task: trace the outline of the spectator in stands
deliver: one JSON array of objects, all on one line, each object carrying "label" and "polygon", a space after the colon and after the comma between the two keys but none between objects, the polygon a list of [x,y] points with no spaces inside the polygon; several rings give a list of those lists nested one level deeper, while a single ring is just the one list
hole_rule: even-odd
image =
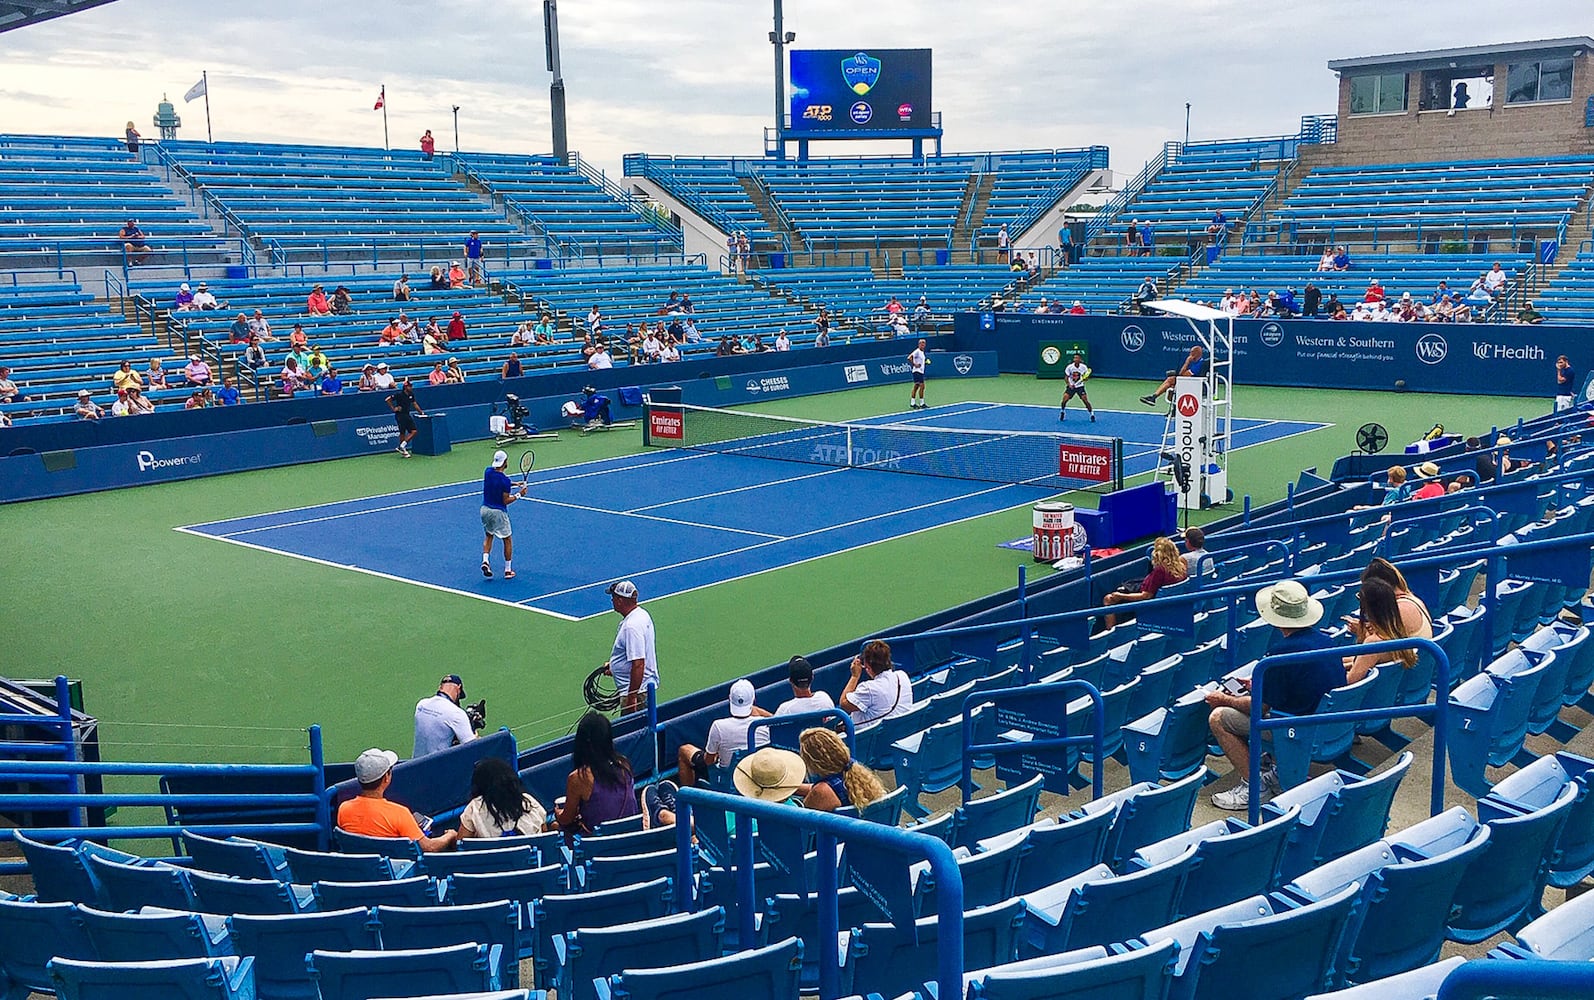
[{"label": "spectator in stands", "polygon": [[831,709],[835,708],[835,703],[826,691],[813,691],[814,668],[806,658],[799,655],[791,657],[788,663],[788,679],[794,696],[780,704],[773,715],[782,716]]},{"label": "spectator in stands", "polygon": [[533,325],[529,319],[521,322],[510,338],[509,345],[513,348],[532,346],[536,341]]},{"label": "spectator in stands", "polygon": [[144,380],[142,375],[133,369],[129,361],[123,360],[112,376],[113,389],[124,391],[135,387],[144,388]]},{"label": "spectator in stands", "polygon": [[1474,318],[1472,307],[1462,297],[1461,293],[1453,292],[1451,298],[1451,319],[1455,322],[1472,322]]},{"label": "spectator in stands", "polygon": [[600,329],[603,323],[603,318],[600,307],[595,302],[590,309],[586,317],[585,322],[586,327],[590,332],[595,333]]},{"label": "spectator in stands", "polygon": [[689,316],[695,312],[695,306],[691,298],[690,291],[682,294],[680,302],[680,312]]},{"label": "spectator in stands", "polygon": [[1228,233],[1228,221],[1223,211],[1218,208],[1206,229],[1209,242],[1213,245],[1221,247],[1226,244]]},{"label": "spectator in stands", "polygon": [[428,318],[427,324],[420,332],[420,336],[416,338],[417,342],[424,342],[425,335],[430,335],[440,343],[445,339],[441,328],[438,324],[435,315]]},{"label": "spectator in stands", "polygon": [[482,282],[485,276],[483,252],[483,244],[477,231],[472,230],[468,235],[463,245],[463,253],[467,275],[467,283],[473,286]]},{"label": "spectator in stands", "polygon": [[711,767],[730,768],[735,754],[749,749],[748,730],[754,718],[768,717],[770,713],[754,705],[755,691],[751,682],[741,678],[731,685],[728,700],[729,717],[712,721],[703,747],[684,742],[678,749],[677,756],[680,783],[684,785],[713,784],[706,781]]},{"label": "spectator in stands", "polygon": [[326,295],[322,285],[316,284],[312,289],[307,299],[306,311],[310,315],[315,316],[332,314],[333,308]]},{"label": "spectator in stands", "polygon": [[1320,315],[1322,300],[1322,292],[1314,283],[1309,281],[1304,287],[1301,309],[1301,315],[1306,318],[1316,318]]},{"label": "spectator in stands", "polygon": [[592,371],[613,369],[613,359],[606,345],[597,345],[594,351],[587,360],[587,368]]},{"label": "spectator in stands", "polygon": [[743,271],[755,265],[750,240],[746,232],[742,230],[737,237],[737,250]]},{"label": "spectator in stands", "polygon": [[200,282],[192,299],[192,306],[197,309],[205,311],[212,311],[227,308],[228,302],[219,302],[216,298],[208,289],[207,283]]},{"label": "spectator in stands", "polygon": [[1523,306],[1516,314],[1515,322],[1519,324],[1538,324],[1543,322],[1545,318],[1543,314],[1536,310],[1532,301],[1525,301]]},{"label": "spectator in stands", "polygon": [[1448,302],[1451,292],[1449,288],[1447,280],[1441,279],[1436,286],[1434,293],[1430,300],[1430,304],[1436,306],[1442,302]]},{"label": "spectator in stands", "polygon": [[1276,291],[1270,290],[1263,310],[1260,315],[1266,317],[1290,318],[1292,313],[1288,305]]},{"label": "spectator in stands", "polygon": [[389,365],[385,362],[381,362],[376,365],[373,381],[375,389],[379,391],[387,391],[396,388],[396,382],[389,370]]},{"label": "spectator in stands", "polygon": [[1452,322],[1454,318],[1454,304],[1448,295],[1439,298],[1431,308],[1430,319],[1436,322]]},{"label": "spectator in stands", "polygon": [[1377,278],[1375,277],[1369,279],[1363,301],[1370,303],[1376,302],[1381,304],[1385,299],[1385,290]]},{"label": "spectator in stands", "polygon": [[1390,467],[1386,473],[1386,488],[1380,502],[1380,506],[1390,506],[1410,498],[1415,485],[1407,483],[1407,473],[1404,467],[1396,465]]},{"label": "spectator in stands", "polygon": [[[1326,649],[1333,644],[1329,636],[1317,627],[1325,608],[1298,581],[1288,580],[1261,589],[1255,598],[1260,618],[1279,630],[1266,649],[1269,656]],[[1275,669],[1266,675],[1264,712],[1274,709],[1293,715],[1314,715],[1322,696],[1345,683],[1344,665],[1335,657],[1327,656],[1291,667]],[[1211,710],[1208,726],[1236,773],[1248,775],[1251,700],[1249,679],[1239,678],[1239,684],[1246,694],[1232,694],[1218,689],[1205,695]],[[1212,801],[1220,809],[1236,811],[1248,808],[1250,791],[1246,777],[1231,789],[1214,794]],[[1279,791],[1276,769],[1264,765],[1262,776],[1264,802]]]},{"label": "spectator in stands", "polygon": [[311,347],[308,357],[304,363],[312,375],[319,379],[331,365],[327,356],[320,347]]},{"label": "spectator in stands", "polygon": [[279,373],[279,390],[282,396],[292,398],[296,392],[306,387],[306,373],[302,371],[295,357],[290,355],[285,359],[283,367]]},{"label": "spectator in stands", "polygon": [[545,809],[524,787],[513,765],[503,758],[494,756],[477,761],[473,769],[468,802],[459,818],[460,838],[491,839],[508,836],[537,834],[546,828],[547,817]]},{"label": "spectator in stands", "polygon": [[563,831],[568,836],[589,835],[602,823],[635,815],[639,812],[632,767],[627,758],[615,749],[609,720],[597,712],[588,712],[578,721],[571,754],[572,769],[567,779],[564,799],[549,822],[549,828]]},{"label": "spectator in stands", "polygon": [[899,314],[903,312],[904,308],[897,296],[892,295],[884,309],[885,313],[889,316]]},{"label": "spectator in stands", "polygon": [[1174,387],[1177,378],[1200,376],[1205,368],[1204,349],[1201,345],[1195,345],[1189,351],[1186,358],[1177,371],[1169,371],[1166,377],[1152,393],[1140,397],[1140,401],[1146,405],[1156,405],[1157,400]]},{"label": "spectator in stands", "polygon": [[1317,272],[1331,272],[1335,270],[1334,266],[1335,248],[1331,247],[1325,247],[1320,257],[1317,267]]},{"label": "spectator in stands", "polygon": [[[1106,594],[1102,602],[1106,607],[1145,600],[1155,597],[1162,586],[1182,582],[1188,575],[1187,564],[1172,541],[1167,538],[1157,538],[1153,543],[1150,559],[1151,569],[1138,585],[1132,582],[1124,584],[1119,590]],[[1117,623],[1117,615],[1109,613],[1103,618],[1106,628],[1113,628]]]},{"label": "spectator in stands", "polygon": [[247,314],[240,311],[229,327],[228,340],[229,344],[246,344],[251,340],[251,334]]},{"label": "spectator in stands", "polygon": [[394,301],[405,302],[410,301],[412,297],[412,291],[408,281],[407,274],[401,274],[393,286],[393,297]]},{"label": "spectator in stands", "polygon": [[439,265],[433,265],[429,274],[429,288],[433,291],[441,291],[448,290],[449,286],[448,279]]},{"label": "spectator in stands", "polygon": [[150,363],[145,373],[145,385],[150,390],[167,388],[168,380],[168,375],[159,357],[151,358]]},{"label": "spectator in stands", "polygon": [[774,351],[779,352],[788,352],[791,348],[790,340],[786,330],[782,327],[778,332],[774,344]]},{"label": "spectator in stands", "polygon": [[1082,300],[1075,300],[1067,312],[1071,315],[1085,315],[1087,311]]},{"label": "spectator in stands", "polygon": [[112,417],[125,417],[129,415],[127,390],[123,389],[119,389],[115,391],[115,399],[110,409],[110,413]]},{"label": "spectator in stands", "polygon": [[1145,220],[1140,223],[1140,255],[1145,256],[1153,256],[1155,252],[1155,241],[1154,230],[1150,220]]},{"label": "spectator in stands", "polygon": [[438,334],[434,334],[430,326],[423,336],[423,355],[447,354],[446,341]]},{"label": "spectator in stands", "polygon": [[1332,319],[1341,320],[1349,319],[1342,302],[1338,299],[1337,292],[1331,292],[1328,299],[1324,304],[1322,311]]},{"label": "spectator in stands", "polygon": [[1417,477],[1417,482],[1411,492],[1410,498],[1414,500],[1422,500],[1444,495],[1444,485],[1440,478],[1440,470],[1438,465],[1430,460],[1416,466],[1414,470]]},{"label": "spectator in stands", "polygon": [[[771,347],[764,342],[761,334],[753,334],[751,348],[746,353],[766,353],[771,352]],[[905,321],[902,321],[904,331],[906,328]],[[902,314],[898,314],[899,319]]]},{"label": "spectator in stands", "polygon": [[[1359,616],[1346,616],[1347,629],[1361,645],[1403,639],[1410,637],[1403,621],[1398,598],[1393,588],[1382,579],[1362,580],[1359,592]],[[1362,681],[1375,667],[1390,668],[1397,664],[1403,669],[1411,669],[1418,659],[1416,649],[1406,649],[1393,652],[1352,655],[1343,658],[1347,685]]]},{"label": "spectator in stands", "polygon": [[104,416],[104,410],[92,400],[89,390],[79,390],[74,408],[74,414],[78,419],[91,420],[98,420]]},{"label": "spectator in stands", "polygon": [[195,389],[186,400],[184,404],[184,410],[193,410],[205,408],[208,406],[204,391]]},{"label": "spectator in stands", "polygon": [[1420,598],[1413,594],[1406,579],[1397,567],[1383,557],[1374,557],[1365,568],[1361,577],[1362,584],[1377,579],[1387,583],[1393,590],[1400,608],[1400,616],[1406,635],[1427,638],[1433,637],[1431,612]]},{"label": "spectator in stands", "polygon": [[1492,295],[1487,286],[1488,278],[1487,273],[1481,273],[1470,285],[1467,296],[1468,301],[1475,304],[1486,304],[1492,301]]},{"label": "spectator in stands", "polygon": [[453,260],[450,264],[447,274],[448,287],[452,290],[462,289],[466,286],[468,276],[458,260]]},{"label": "spectator in stands", "polygon": [[333,313],[337,315],[348,315],[352,313],[352,293],[345,285],[339,285],[333,292],[331,303]]},{"label": "spectator in stands", "polygon": [[273,336],[271,325],[261,309],[256,308],[248,322],[250,333],[264,343],[273,342],[278,339]]},{"label": "spectator in stands", "polygon": [[665,315],[679,313],[683,311],[680,307],[680,294],[677,290],[672,290],[659,312]]},{"label": "spectator in stands", "polygon": [[374,365],[368,363],[363,366],[361,376],[358,385],[358,392],[368,392],[376,390],[375,375],[376,370]]},{"label": "spectator in stands", "polygon": [[235,381],[232,377],[224,377],[222,387],[216,391],[216,398],[219,405],[224,406],[240,405],[242,401],[240,393],[236,386]]},{"label": "spectator in stands", "polygon": [[397,322],[400,333],[400,342],[405,343],[420,343],[419,329],[417,321],[402,310],[398,313]]},{"label": "spectator in stands", "polygon": [[799,737],[799,750],[802,763],[811,781],[797,786],[796,793],[805,808],[829,812],[845,806],[861,810],[885,797],[885,789],[877,776],[866,766],[854,760],[847,744],[836,732],[826,728],[814,727],[803,731]]},{"label": "spectator in stands", "polygon": [[535,343],[541,345],[553,343],[556,327],[549,314],[544,313],[539,316],[538,321],[534,328],[536,338]]},{"label": "spectator in stands", "polygon": [[906,337],[912,335],[907,318],[902,312],[889,316],[887,327],[888,332],[894,337]]},{"label": "spectator in stands", "polygon": [[663,349],[663,342],[652,329],[646,329],[646,336],[641,338],[641,347],[644,358],[650,362],[658,362]]},{"label": "spectator in stands", "polygon": [[419,147],[421,151],[423,160],[430,161],[434,158],[435,150],[435,140],[430,129],[426,129],[419,140]]},{"label": "spectator in stands", "polygon": [[148,243],[146,234],[138,225],[136,218],[130,218],[119,232],[119,238],[123,244],[124,252],[130,263],[137,265],[145,263],[153,252]]},{"label": "spectator in stands", "polygon": [[[141,389],[135,387],[128,390],[128,407],[131,415],[145,415],[153,413],[157,407],[154,401],[145,395]],[[236,396],[236,389],[233,394]]]},{"label": "spectator in stands", "polygon": [[308,347],[308,341],[307,334],[301,323],[295,323],[290,331],[288,342],[290,349],[295,350],[300,350]]},{"label": "spectator in stands", "polygon": [[140,134],[133,121],[128,121],[126,125],[125,133],[125,141],[126,147],[129,153],[136,154],[139,152],[140,144]]},{"label": "spectator in stands", "polygon": [[892,663],[890,645],[880,640],[871,640],[851,662],[849,679],[838,700],[838,707],[849,713],[856,726],[906,714],[914,705],[914,695],[910,678]]},{"label": "spectator in stands", "polygon": [[343,393],[344,385],[333,366],[328,365],[320,382],[319,394],[323,396],[337,396]]},{"label": "spectator in stands", "polygon": [[391,771],[398,759],[395,752],[372,748],[360,753],[353,768],[360,789],[357,796],[342,803],[338,809],[336,822],[339,829],[362,836],[386,838],[404,838],[415,842],[423,852],[432,853],[448,850],[454,847],[459,835],[457,830],[446,831],[434,838],[423,832],[414,814],[402,805],[386,800],[385,793],[391,782]]},{"label": "spectator in stands", "polygon": [[212,379],[211,367],[197,354],[189,357],[189,363],[184,370],[184,374],[187,384],[203,386],[209,384]]},{"label": "spectator in stands", "polygon": [[1259,293],[1253,288],[1246,294],[1242,296],[1239,315],[1256,315],[1261,312],[1263,303]]},{"label": "spectator in stands", "polygon": [[1238,315],[1239,305],[1239,301],[1244,296],[1237,296],[1232,288],[1227,288],[1219,301],[1218,306],[1219,310],[1231,316]]},{"label": "spectator in stands", "polygon": [[195,308],[194,303],[194,296],[188,283],[184,282],[180,284],[179,288],[174,297],[172,311],[189,311]]},{"label": "spectator in stands", "polygon": [[265,367],[269,362],[264,348],[255,337],[252,335],[243,355],[243,363],[254,370]]},{"label": "spectator in stands", "polygon": [[[21,401],[27,398],[20,394],[20,390],[16,382],[11,378],[12,370],[8,367],[0,366],[0,403],[9,403]],[[152,366],[158,367],[158,359],[152,359]]]},{"label": "spectator in stands", "polygon": [[1006,223],[1002,223],[999,228],[996,239],[997,245],[997,255],[999,260],[1003,261],[1007,261],[1010,253],[1010,237]]},{"label": "spectator in stands", "polygon": [[673,337],[668,337],[661,348],[659,360],[666,363],[679,361],[681,358],[679,347]]},{"label": "spectator in stands", "polygon": [[428,376],[428,384],[431,386],[439,386],[446,383],[446,374],[443,367],[443,362],[440,360],[434,363],[434,366]]},{"label": "spectator in stands", "polygon": [[930,307],[927,301],[927,296],[921,295],[913,310],[912,317],[913,328],[919,332],[928,332],[932,324]]},{"label": "spectator in stands", "polygon": [[500,370],[500,378],[505,380],[520,377],[524,374],[522,365],[517,352],[512,351]]},{"label": "spectator in stands", "polygon": [[[1205,535],[1203,530],[1195,525],[1185,529],[1182,536],[1186,549],[1181,557],[1186,564],[1186,576],[1196,573],[1202,557],[1208,554],[1205,548]],[[1209,563],[1206,572],[1210,574],[1215,571],[1215,566]]]},{"label": "spectator in stands", "polygon": [[379,334],[378,346],[384,346],[397,345],[403,341],[403,333],[398,324],[396,317],[390,317],[389,321]]},{"label": "spectator in stands", "polygon": [[1491,268],[1484,276],[1484,287],[1492,298],[1499,298],[1504,294],[1508,277],[1500,262],[1496,261]]},{"label": "spectator in stands", "polygon": [[1145,303],[1158,299],[1160,294],[1155,276],[1147,275],[1133,295],[1133,300],[1139,312],[1143,315],[1147,313]]}]

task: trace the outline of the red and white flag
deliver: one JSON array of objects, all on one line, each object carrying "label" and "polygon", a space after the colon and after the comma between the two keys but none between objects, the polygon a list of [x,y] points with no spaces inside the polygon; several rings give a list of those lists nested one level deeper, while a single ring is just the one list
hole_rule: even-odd
[{"label": "red and white flag", "polygon": [[382,110],[385,104],[385,85],[383,85],[375,102],[372,110]]}]

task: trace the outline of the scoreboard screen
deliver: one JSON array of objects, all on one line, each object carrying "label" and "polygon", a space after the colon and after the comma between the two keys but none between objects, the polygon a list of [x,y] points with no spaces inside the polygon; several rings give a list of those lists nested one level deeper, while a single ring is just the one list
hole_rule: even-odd
[{"label": "scoreboard screen", "polygon": [[887,49],[879,50],[790,50],[790,111],[792,132],[837,133],[928,129],[931,124],[931,49]]}]

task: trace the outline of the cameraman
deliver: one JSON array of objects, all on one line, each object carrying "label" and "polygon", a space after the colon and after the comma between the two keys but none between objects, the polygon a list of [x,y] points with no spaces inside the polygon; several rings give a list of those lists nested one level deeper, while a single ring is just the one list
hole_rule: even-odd
[{"label": "cameraman", "polygon": [[471,706],[461,707],[465,692],[461,678],[455,673],[442,678],[434,695],[418,702],[415,709],[413,757],[417,758],[473,740],[485,722],[485,699]]}]

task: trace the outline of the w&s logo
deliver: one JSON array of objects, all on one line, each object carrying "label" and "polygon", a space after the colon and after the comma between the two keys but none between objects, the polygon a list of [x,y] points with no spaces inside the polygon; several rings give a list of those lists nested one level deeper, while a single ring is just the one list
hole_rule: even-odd
[{"label": "w&s logo", "polygon": [[1428,333],[1423,335],[1416,341],[1415,352],[1418,359],[1423,363],[1429,365],[1437,365],[1446,359],[1448,352],[1448,345],[1444,337],[1436,333]]}]

